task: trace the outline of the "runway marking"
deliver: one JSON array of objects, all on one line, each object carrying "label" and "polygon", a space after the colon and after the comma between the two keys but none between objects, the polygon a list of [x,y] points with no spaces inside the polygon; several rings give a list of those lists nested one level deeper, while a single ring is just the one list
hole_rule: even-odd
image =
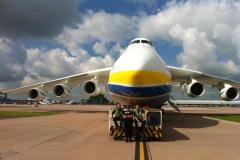
[{"label": "runway marking", "polygon": [[146,143],[147,143],[145,140],[143,141],[136,141],[135,150],[135,160],[147,160],[151,159],[149,157],[149,153],[148,148]]}]

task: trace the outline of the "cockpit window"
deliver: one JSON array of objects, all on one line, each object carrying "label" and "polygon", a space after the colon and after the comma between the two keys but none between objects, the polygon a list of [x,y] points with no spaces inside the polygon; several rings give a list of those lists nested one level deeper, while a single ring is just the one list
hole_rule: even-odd
[{"label": "cockpit window", "polygon": [[152,44],[150,41],[146,40],[141,40],[137,39],[139,40],[135,40],[130,43],[131,44],[135,44],[140,43],[153,45]]},{"label": "cockpit window", "polygon": [[131,43],[131,44],[138,43],[140,43],[140,40],[136,40]]},{"label": "cockpit window", "polygon": [[141,40],[141,43],[144,43],[152,45],[152,43],[150,41],[146,40]]},{"label": "cockpit window", "polygon": [[141,43],[144,43],[148,44],[150,43],[146,40],[141,40]]}]

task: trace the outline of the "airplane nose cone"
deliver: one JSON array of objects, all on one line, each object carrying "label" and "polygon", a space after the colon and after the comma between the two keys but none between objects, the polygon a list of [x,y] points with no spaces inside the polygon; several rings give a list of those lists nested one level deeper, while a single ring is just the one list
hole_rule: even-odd
[{"label": "airplane nose cone", "polygon": [[115,63],[113,66],[113,68],[112,72],[116,72],[122,70],[146,70],[161,71],[168,72],[166,68],[166,64],[165,63],[157,53],[153,47],[141,45],[137,47],[135,46],[130,46],[119,58]]},{"label": "airplane nose cone", "polygon": [[166,65],[160,57],[152,47],[147,47],[143,46],[141,47],[129,47],[121,56],[116,62],[113,67],[113,69],[110,73],[109,79],[109,83],[108,87],[110,92],[117,94],[126,96],[145,97],[156,96],[160,94],[164,94],[170,92],[171,87],[170,86],[171,80],[170,73],[166,69]]}]

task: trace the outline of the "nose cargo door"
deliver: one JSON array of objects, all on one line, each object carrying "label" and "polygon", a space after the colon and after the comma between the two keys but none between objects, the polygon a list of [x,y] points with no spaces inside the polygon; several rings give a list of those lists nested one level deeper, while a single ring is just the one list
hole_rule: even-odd
[{"label": "nose cargo door", "polygon": [[[159,111],[146,111],[146,117],[145,115],[146,124],[144,128],[142,129],[140,133],[138,131],[137,133],[137,129],[134,125],[134,122],[133,125],[133,137],[139,137],[142,139],[146,139],[159,140],[163,137],[162,122],[162,112],[161,110]],[[115,126],[111,116],[112,110],[111,108],[109,111],[109,134],[115,139],[123,139],[125,136],[124,124],[123,127],[116,128],[116,126]],[[140,135],[137,135],[138,134]]]}]

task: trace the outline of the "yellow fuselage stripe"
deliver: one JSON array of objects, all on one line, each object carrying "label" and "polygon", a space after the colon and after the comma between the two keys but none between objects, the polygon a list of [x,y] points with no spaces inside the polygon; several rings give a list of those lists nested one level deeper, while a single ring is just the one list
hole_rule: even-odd
[{"label": "yellow fuselage stripe", "polygon": [[140,160],[144,160],[145,159],[144,150],[144,146],[142,140],[140,143]]},{"label": "yellow fuselage stripe", "polygon": [[171,78],[167,73],[158,71],[146,70],[130,70],[128,71],[122,71],[110,73],[109,79],[109,83],[111,84],[117,83],[117,84],[136,85],[140,85],[159,84],[168,84],[171,82]]}]

